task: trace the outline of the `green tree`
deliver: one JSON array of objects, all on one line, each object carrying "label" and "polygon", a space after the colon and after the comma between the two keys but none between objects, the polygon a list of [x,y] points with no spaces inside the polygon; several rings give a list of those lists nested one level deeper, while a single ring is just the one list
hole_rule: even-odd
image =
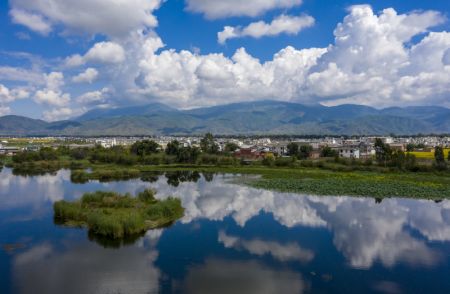
[{"label": "green tree", "polygon": [[435,149],[435,155],[434,153],[435,160],[437,164],[441,164],[444,163],[445,165],[445,160],[443,148],[440,146],[436,146]]},{"label": "green tree", "polygon": [[231,153],[234,152],[239,149],[239,147],[236,143],[232,142],[227,142],[225,146],[225,152]]},{"label": "green tree", "polygon": [[416,147],[417,146],[411,143],[409,143],[408,145],[407,143],[406,150],[409,152],[413,152],[415,149]]},{"label": "green tree", "polygon": [[394,166],[402,170],[405,165],[406,161],[406,157],[405,153],[399,150],[395,150],[397,151],[392,152],[391,161],[392,166]]},{"label": "green tree", "polygon": [[408,170],[413,171],[417,171],[418,169],[417,165],[416,164],[416,156],[413,154],[407,153],[405,159],[405,168]]},{"label": "green tree", "polygon": [[447,169],[447,165],[445,161],[445,159],[443,147],[439,146],[436,146],[435,149],[435,167],[439,170],[443,170]]},{"label": "green tree", "polygon": [[219,146],[215,143],[213,135],[211,133],[207,133],[201,140],[200,145],[202,151],[206,153],[213,154],[214,154],[218,153],[219,149]]},{"label": "green tree", "polygon": [[299,147],[297,143],[292,142],[287,145],[287,152],[289,156],[293,156],[297,157],[299,152]]},{"label": "green tree", "polygon": [[336,150],[334,150],[328,146],[324,147],[321,151],[321,157],[336,157],[338,154]]},{"label": "green tree", "polygon": [[391,160],[392,150],[389,145],[384,143],[380,138],[377,138],[374,145],[376,153],[376,159],[379,164],[384,164],[382,165],[387,166],[387,163]]},{"label": "green tree", "polygon": [[177,156],[177,162],[184,163],[195,163],[197,160],[200,154],[200,152],[199,148],[195,147],[189,147],[191,146],[187,147],[183,147],[179,149]]},{"label": "green tree", "polygon": [[313,150],[313,147],[310,145],[301,145],[299,149],[299,153],[298,155],[299,159],[305,159],[309,158],[310,155]]},{"label": "green tree", "polygon": [[151,140],[142,140],[144,141],[139,141],[134,143],[131,147],[131,153],[135,154],[139,156],[143,156],[155,153],[159,153],[160,147],[155,141]]},{"label": "green tree", "polygon": [[177,156],[179,152],[180,147],[180,143],[176,140],[174,140],[168,143],[166,148],[165,151],[166,154],[169,155]]}]

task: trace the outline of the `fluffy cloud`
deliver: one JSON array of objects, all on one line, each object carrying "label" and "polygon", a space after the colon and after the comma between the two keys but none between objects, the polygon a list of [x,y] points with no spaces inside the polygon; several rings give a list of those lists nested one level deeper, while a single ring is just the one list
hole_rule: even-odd
[{"label": "fluffy cloud", "polygon": [[293,35],[297,34],[304,29],[313,26],[315,22],[314,18],[310,16],[298,16],[280,15],[270,23],[262,21],[252,23],[243,28],[226,26],[223,31],[218,33],[218,42],[223,45],[228,39],[246,37],[260,38],[264,36],[275,36],[283,33]]},{"label": "fluffy cloud", "polygon": [[28,98],[30,94],[27,90],[20,88],[10,89],[2,84],[0,84],[0,116],[2,116],[10,113],[11,111],[10,107],[5,105],[16,100]]},{"label": "fluffy cloud", "polygon": [[62,107],[60,108],[56,108],[46,111],[44,111],[43,116],[44,119],[48,121],[57,121],[67,119],[78,115],[82,113],[81,109],[75,109],[66,107]]},{"label": "fluffy cloud", "polygon": [[94,45],[84,56],[77,54],[70,57],[66,59],[66,66],[72,67],[79,66],[90,62],[94,63],[109,64],[115,64],[123,62],[125,58],[125,52],[122,46],[116,43],[112,42],[99,42]]},{"label": "fluffy cloud", "polygon": [[[450,32],[429,32],[430,28],[442,23],[443,18],[439,13],[431,11],[398,14],[392,9],[385,9],[379,15],[375,14],[370,6],[352,6],[344,20],[335,30],[335,42],[327,48],[315,48],[299,50],[288,47],[275,54],[272,60],[262,63],[241,48],[230,59],[221,54],[198,55],[187,51],[162,50],[163,44],[159,38],[152,36],[139,40],[141,44],[133,56],[139,56],[135,86],[129,85],[128,93],[136,94],[180,107],[191,107],[220,104],[224,103],[265,99],[275,99],[306,103],[317,102],[326,104],[357,103],[375,106],[433,104],[442,103],[449,106],[448,97],[450,90],[449,60],[450,40]],[[411,39],[419,34],[426,34],[424,38],[414,45],[410,45]]]},{"label": "fluffy cloud", "polygon": [[0,116],[3,116],[8,114],[12,112],[11,111],[10,107],[6,106],[1,106],[0,104]]},{"label": "fluffy cloud", "polygon": [[21,9],[11,9],[10,13],[13,22],[19,24],[23,25],[30,29],[43,35],[48,35],[51,30],[50,24],[46,21],[44,19],[41,15],[30,13]]},{"label": "fluffy cloud", "polygon": [[77,102],[84,105],[93,104],[98,104],[106,101],[107,96],[110,91],[108,88],[103,88],[102,90],[98,91],[93,91],[85,93],[77,98]]},{"label": "fluffy cloud", "polygon": [[244,48],[239,49],[230,59],[221,54],[197,55],[187,51],[176,52],[172,50],[164,50],[157,53],[162,45],[162,41],[149,37],[141,48],[146,48],[144,57],[139,63],[138,89],[136,91],[142,95],[152,96],[163,102],[180,107],[191,107],[224,103],[225,96],[228,102],[236,102],[244,100],[272,99],[289,100],[298,94],[298,89],[303,83],[308,70],[315,65],[317,60],[327,50],[317,48],[301,50],[296,50],[290,46],[282,50],[274,56],[273,60],[262,64],[259,60],[248,54]]},{"label": "fluffy cloud", "polygon": [[187,0],[187,10],[193,12],[204,14],[208,19],[214,19],[235,16],[249,16],[254,17],[273,9],[282,8],[290,8],[301,4],[303,0],[248,0],[244,1],[238,0],[229,0],[225,1],[221,0]]},{"label": "fluffy cloud", "polygon": [[[80,66],[88,64],[98,64],[97,69],[103,80],[112,82],[101,85],[115,93],[106,95],[99,89],[83,94],[72,102],[88,106],[103,104],[145,103],[155,101],[182,108],[189,108],[227,103],[268,99],[306,103],[320,103],[328,105],[355,103],[374,106],[437,105],[450,106],[450,32],[430,32],[431,28],[442,23],[445,18],[437,12],[427,11],[399,14],[392,8],[375,13],[369,5],[351,6],[347,15],[334,31],[335,41],[325,48],[296,49],[289,46],[276,53],[271,60],[262,62],[247,52],[245,48],[240,48],[230,57],[220,54],[203,54],[186,50],[178,51],[165,47],[163,41],[151,30],[131,30],[127,36],[111,37],[92,46],[86,53],[70,56],[65,60],[66,66]],[[70,95],[61,90],[61,85],[55,89],[41,85],[49,83],[41,75],[8,67],[0,67],[0,77],[32,83],[42,88],[35,98],[38,102],[53,105],[60,109],[70,107]],[[280,33],[295,32],[290,16],[273,20],[270,24],[258,22],[243,28],[232,28],[224,31],[221,40],[225,41],[231,37],[242,36],[256,37]],[[214,1],[198,1],[192,0],[187,3],[190,10],[218,16],[204,7],[227,7],[233,3],[240,7],[242,1],[222,1],[213,5]],[[259,5],[249,7],[280,7],[288,4],[282,1],[250,1]],[[87,71],[73,81],[93,81],[93,70],[87,78]],[[219,11],[228,15],[239,15],[238,10],[222,9]],[[258,9],[259,13],[270,8]],[[30,6],[30,11],[34,11],[34,6]]]},{"label": "fluffy cloud", "polygon": [[76,83],[91,83],[96,80],[99,74],[97,70],[94,68],[87,68],[85,71],[72,78],[72,81]]},{"label": "fluffy cloud", "polygon": [[11,13],[14,22],[20,24],[27,26],[31,30],[44,34],[48,34],[55,25],[62,24],[66,29],[66,33],[73,33],[104,34],[110,36],[123,36],[128,34],[130,30],[140,29],[157,26],[157,21],[152,12],[160,6],[162,0],[79,0],[75,1],[55,0],[11,0],[10,4],[12,8]]},{"label": "fluffy cloud", "polygon": [[70,94],[62,92],[60,88],[64,85],[64,75],[60,72],[53,72],[45,76],[46,84],[46,88],[36,91],[34,96],[34,100],[38,103],[61,107],[67,105],[70,101]]},{"label": "fluffy cloud", "polygon": [[55,91],[47,89],[43,90],[38,90],[35,94],[34,99],[35,97],[35,101],[41,104],[46,104],[50,105],[59,106],[67,105],[67,104],[70,100],[70,95],[66,93],[64,95],[60,92]]},{"label": "fluffy cloud", "polygon": [[23,89],[17,88],[18,89],[13,89],[11,90],[2,84],[0,84],[0,103],[9,103],[14,101],[18,99],[24,99],[29,97],[29,92]]}]

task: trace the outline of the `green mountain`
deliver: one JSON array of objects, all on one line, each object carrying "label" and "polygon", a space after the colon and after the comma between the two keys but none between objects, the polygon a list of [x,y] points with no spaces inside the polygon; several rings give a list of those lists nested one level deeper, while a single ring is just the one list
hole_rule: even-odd
[{"label": "green mountain", "polygon": [[358,105],[343,105],[332,107],[327,107],[319,105],[305,105],[293,103],[272,101],[258,101],[232,104],[188,110],[177,110],[161,104],[153,104],[142,106],[111,109],[96,109],[70,121],[49,122],[16,116],[8,116],[0,117],[0,135],[61,135],[90,136],[121,135],[125,136],[140,135],[199,135],[208,132],[225,135],[253,135],[276,134],[303,135],[384,135],[393,133],[404,135],[438,133],[450,133],[450,109],[439,107],[414,107],[377,109],[370,107]]}]

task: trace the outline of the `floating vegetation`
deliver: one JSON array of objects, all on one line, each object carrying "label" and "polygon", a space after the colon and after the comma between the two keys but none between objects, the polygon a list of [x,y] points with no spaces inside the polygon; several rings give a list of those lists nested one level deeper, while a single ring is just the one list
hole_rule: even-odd
[{"label": "floating vegetation", "polygon": [[59,201],[54,204],[54,215],[56,223],[74,227],[87,227],[90,234],[116,239],[138,235],[146,232],[147,230],[165,226],[172,223],[183,216],[184,210],[179,199],[171,198],[164,200],[158,200],[154,197],[155,193],[153,190],[146,190],[133,197],[128,194],[123,195],[113,192],[106,192],[100,191],[84,194],[80,200],[72,202]]},{"label": "floating vegetation", "polygon": [[277,177],[274,175],[253,180],[246,182],[250,185],[257,188],[273,190],[284,192],[302,193],[320,195],[345,195],[377,197],[401,197],[431,199],[440,199],[450,197],[450,187],[449,183],[428,181],[422,178],[418,175],[415,177],[398,177],[388,174],[384,177],[378,177],[374,174],[352,173],[330,173],[321,177],[296,176],[288,177]]}]

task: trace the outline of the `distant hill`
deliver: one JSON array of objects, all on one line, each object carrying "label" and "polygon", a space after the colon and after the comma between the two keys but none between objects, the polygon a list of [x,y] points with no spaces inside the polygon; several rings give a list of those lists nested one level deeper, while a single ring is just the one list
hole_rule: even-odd
[{"label": "distant hill", "polygon": [[176,112],[177,110],[166,105],[158,103],[152,103],[152,104],[141,106],[136,106],[120,108],[108,109],[95,109],[87,112],[81,116],[73,120],[82,121],[102,118],[106,118],[126,116],[141,116],[148,115],[161,112]]},{"label": "distant hill", "polygon": [[195,135],[210,132],[223,135],[257,135],[261,134],[314,135],[380,135],[395,134],[410,135],[422,133],[450,133],[450,109],[439,107],[422,107],[388,108],[379,110],[371,107],[358,105],[343,105],[332,107],[317,105],[305,105],[293,103],[273,101],[260,101],[239,103],[187,110],[177,110],[162,104],[153,104],[141,106],[111,109],[96,109],[70,121],[49,122],[16,116],[8,116],[0,117],[0,135],[74,135],[87,136],[120,135],[128,136],[135,135]]}]

